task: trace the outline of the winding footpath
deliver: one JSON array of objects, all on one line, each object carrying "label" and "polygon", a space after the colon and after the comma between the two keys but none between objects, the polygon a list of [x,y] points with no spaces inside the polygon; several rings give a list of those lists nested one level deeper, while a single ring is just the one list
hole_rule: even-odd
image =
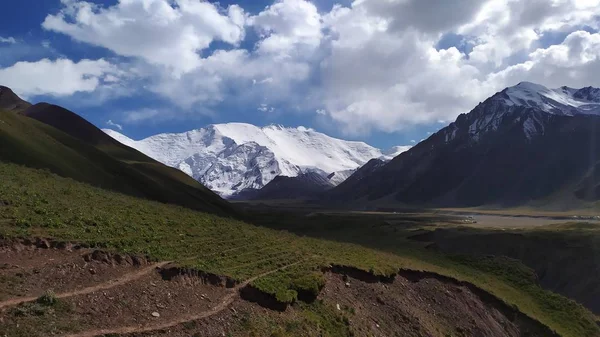
[{"label": "winding footpath", "polygon": [[[111,280],[89,287],[73,291],[56,294],[56,297],[60,299],[93,293],[99,291],[106,290],[137,280],[155,270],[163,267],[172,262],[159,262],[161,263],[156,263],[124,275],[116,279]],[[18,305],[23,303],[30,302],[37,300],[39,296],[35,297],[25,297],[12,299],[0,302],[0,310],[7,307]]]},{"label": "winding footpath", "polygon": [[301,263],[301,261],[297,261],[297,262],[272,270],[251,278],[241,283],[231,290],[231,292],[223,297],[217,305],[209,310],[198,313],[188,315],[184,315],[168,321],[142,326],[133,326],[105,329],[91,330],[68,335],[65,337],[93,337],[105,335],[115,335],[137,333],[142,333],[166,329],[188,322],[203,319],[219,313],[228,308],[239,296],[239,291],[254,281],[258,279]]}]

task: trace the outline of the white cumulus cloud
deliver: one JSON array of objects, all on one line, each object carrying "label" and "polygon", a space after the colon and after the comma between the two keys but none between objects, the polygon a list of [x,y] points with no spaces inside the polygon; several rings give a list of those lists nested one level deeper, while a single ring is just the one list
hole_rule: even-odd
[{"label": "white cumulus cloud", "polygon": [[[276,0],[260,11],[250,12],[235,4],[225,7],[215,2],[196,0],[119,0],[111,5],[101,5],[91,1],[62,0],[62,9],[48,15],[42,24],[46,30],[66,35],[77,41],[105,48],[118,55],[111,62],[127,62],[128,67],[110,64],[105,60],[72,62],[67,60],[24,62],[0,70],[0,81],[31,95],[46,93],[65,95],[79,91],[89,92],[119,82],[124,75],[115,69],[128,69],[131,84],[164,98],[179,109],[181,115],[140,108],[130,114],[128,123],[218,113],[220,103],[231,101],[262,110],[277,106],[277,113],[304,113],[319,121],[326,121],[347,134],[366,134],[373,131],[393,132],[423,124],[447,123],[497,91],[521,81],[534,81],[550,87],[600,85],[599,35],[600,21],[600,0],[356,0],[330,6],[327,11],[319,11],[313,2],[305,0]],[[239,113],[257,113],[253,108]],[[57,78],[66,85],[54,85]]]},{"label": "white cumulus cloud", "polygon": [[275,58],[294,58],[310,52],[319,46],[322,36],[322,23],[321,16],[318,12],[316,6],[310,2],[302,0],[280,0],[271,5],[257,15],[249,18],[249,25],[253,26],[259,33],[262,38],[257,45],[258,52],[262,54],[270,54]]},{"label": "white cumulus cloud", "polygon": [[565,85],[573,87],[581,87],[589,85],[600,85],[597,75],[600,71],[600,33],[591,33],[584,31],[575,31],[567,36],[562,43],[550,46],[544,49],[538,49],[530,53],[527,61],[506,68],[490,76],[490,81],[496,83],[500,86],[522,80],[541,83],[551,87],[557,87]]},{"label": "white cumulus cloud", "polygon": [[[429,2],[405,0],[355,0],[350,7],[337,6],[323,16],[328,33],[322,45],[327,47],[326,57],[318,64],[323,85],[317,88],[331,118],[339,124],[349,133],[367,133],[373,130],[395,131],[416,125],[452,120],[460,113],[469,111],[479,102],[499,90],[524,80],[534,81],[549,86],[571,85],[575,86],[600,85],[600,79],[594,78],[592,70],[597,66],[593,34],[578,31],[581,26],[597,28],[600,8],[597,0],[584,2],[575,0],[547,1],[503,0],[481,1],[476,4],[468,1],[448,2],[449,6],[431,6],[428,11],[418,8]],[[438,49],[437,44],[441,37],[449,33],[460,34],[474,48],[463,50],[453,47]],[[557,41],[551,46],[539,49],[539,41],[544,34],[572,32],[564,42]],[[430,24],[421,26],[422,21]],[[460,10],[465,6],[469,11]]]},{"label": "white cumulus cloud", "polygon": [[0,68],[0,83],[10,87],[20,95],[26,97],[40,95],[69,96],[77,92],[92,92],[98,88],[106,77],[110,75],[118,76],[119,72],[117,68],[109,62],[102,59],[96,60],[83,60],[76,62],[66,59],[59,59],[55,60],[45,59],[35,62],[18,62],[11,66],[6,68]]},{"label": "white cumulus cloud", "polygon": [[48,15],[42,25],[45,29],[71,36],[75,40],[107,48],[120,55],[141,58],[153,64],[170,67],[175,73],[185,73],[197,68],[201,63],[201,51],[207,48],[215,40],[221,41],[234,45],[238,44],[244,37],[245,14],[241,7],[234,5],[224,9],[215,4],[206,1],[190,0],[121,0],[111,7],[103,7],[87,1],[62,0],[64,7],[58,14]]}]

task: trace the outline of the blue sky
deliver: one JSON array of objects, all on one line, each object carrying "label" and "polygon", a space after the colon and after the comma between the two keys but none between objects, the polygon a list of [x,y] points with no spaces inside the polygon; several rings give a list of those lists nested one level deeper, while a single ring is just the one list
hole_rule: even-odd
[{"label": "blue sky", "polygon": [[44,0],[7,1],[0,15],[0,83],[9,86],[32,102],[47,101],[70,108],[102,128],[118,123],[124,134],[136,139],[163,132],[185,131],[212,123],[241,122],[263,125],[307,126],[339,138],[361,140],[381,148],[411,144],[425,138],[497,91],[525,80],[540,83],[549,87],[599,85],[597,76],[590,75],[599,65],[600,38],[598,32],[600,5],[590,1],[587,5],[567,0],[556,6],[549,6],[547,1],[505,0],[492,1],[458,0],[449,7],[446,1],[436,0],[425,9],[420,1],[367,0],[363,1],[302,0],[248,1],[228,0],[198,8],[199,0]]},{"label": "blue sky", "polygon": [[[74,61],[83,59],[118,58],[119,56],[109,50],[74,41],[70,37],[44,30],[41,25],[48,13],[56,13],[62,8],[60,0],[22,0],[8,2],[8,10],[0,12],[0,21],[4,23],[0,29],[0,36],[9,36],[19,40],[17,45],[2,46],[12,51],[4,51],[0,57],[0,66],[9,66],[18,61],[35,61],[41,58],[49,58],[66,57]],[[438,123],[392,133],[382,132],[349,136],[329,127],[320,124],[313,118],[302,113],[259,114],[256,106],[251,107],[223,102],[217,109],[218,115],[200,117],[183,120],[165,121],[125,126],[122,132],[132,138],[137,139],[164,132],[181,132],[213,123],[244,122],[260,125],[277,124],[288,126],[307,126],[336,137],[364,141],[374,146],[386,148],[396,145],[411,144],[411,140],[418,140],[425,137],[426,132],[438,130],[442,125]],[[33,102],[46,101],[62,105],[75,111],[101,128],[115,128],[105,123],[110,119],[119,122],[112,112],[132,111],[142,108],[179,109],[170,104],[168,100],[158,99],[151,94],[144,94],[121,98],[105,102],[100,105],[86,103],[86,99],[76,94],[69,97],[57,97],[46,95],[41,95],[28,98]],[[255,0],[251,1],[219,1],[224,8],[231,4],[238,4],[251,13],[258,13],[273,1]],[[330,10],[334,3],[328,0],[312,2],[321,10]],[[96,0],[91,2],[104,6],[113,6],[117,0]],[[50,42],[50,47],[46,48],[42,44]],[[215,48],[211,48],[205,53],[211,53]],[[13,15],[20,12],[28,15]],[[278,108],[285,111],[285,105]]]}]

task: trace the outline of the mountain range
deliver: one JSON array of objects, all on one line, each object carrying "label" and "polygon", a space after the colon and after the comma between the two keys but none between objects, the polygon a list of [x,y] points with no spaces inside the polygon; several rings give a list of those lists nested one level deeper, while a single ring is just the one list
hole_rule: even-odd
[{"label": "mountain range", "polygon": [[472,206],[487,205],[510,206],[528,204],[570,207],[586,200],[600,199],[600,152],[600,115],[600,89],[589,87],[578,89],[566,87],[550,89],[534,83],[522,82],[515,86],[507,88],[487,99],[467,114],[462,114],[452,123],[389,162],[363,173],[358,177],[351,177],[327,193],[326,197],[330,202],[345,203],[349,202],[402,204],[426,206]]},{"label": "mountain range", "polygon": [[278,176],[295,177],[314,172],[327,180],[334,186],[345,180],[358,168],[373,158],[391,159],[410,147],[396,146],[384,152],[363,142],[349,141],[334,138],[305,127],[290,128],[277,125],[262,127],[241,123],[211,124],[206,127],[182,133],[159,134],[138,141],[133,140],[114,130],[104,129],[106,133],[123,144],[131,147],[169,166],[179,169],[224,197],[233,197],[241,192],[261,189]]},{"label": "mountain range", "polygon": [[0,159],[38,168],[44,168],[61,175],[137,196],[217,212],[232,213],[234,209],[210,190],[226,197],[249,196],[256,198],[318,198],[324,203],[343,205],[347,207],[386,204],[432,207],[543,205],[572,207],[600,199],[600,136],[600,89],[591,87],[550,89],[534,83],[523,82],[498,92],[409,150],[401,146],[383,152],[364,143],[339,140],[304,127],[288,128],[273,125],[262,128],[242,123],[217,124],[179,134],[161,134],[137,141],[111,130],[101,130],[69,110],[47,103],[31,104],[21,99],[8,88],[0,86],[0,136],[3,146],[0,150]]}]

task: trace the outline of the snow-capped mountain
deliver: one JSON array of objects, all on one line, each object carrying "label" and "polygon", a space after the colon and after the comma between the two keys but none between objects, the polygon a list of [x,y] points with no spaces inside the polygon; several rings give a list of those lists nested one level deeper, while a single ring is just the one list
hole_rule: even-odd
[{"label": "snow-capped mountain", "polygon": [[333,184],[338,184],[353,171],[373,158],[391,159],[407,147],[395,147],[387,151],[382,151],[363,142],[348,141],[337,139],[304,127],[290,128],[273,125],[261,128],[250,124],[238,123],[213,124],[204,128],[176,134],[159,134],[139,141],[133,140],[113,130],[103,130],[115,139],[165,164],[179,169],[191,176],[222,196],[228,197],[247,189],[260,189],[279,175],[294,177],[307,172],[316,172],[326,177],[331,175]]},{"label": "snow-capped mountain", "polygon": [[[522,122],[525,135],[530,140],[533,136],[543,134],[546,121],[551,115],[564,116],[587,115],[600,115],[600,89],[591,87],[576,89],[564,86],[556,89],[549,89],[541,85],[529,82],[522,82],[512,87],[509,87],[497,93],[476,107],[471,113],[462,115],[453,123],[443,130],[447,142],[451,140],[456,136],[458,129],[457,122],[462,118],[469,124],[468,132],[473,140],[477,141],[486,131],[496,131],[504,121]],[[520,111],[525,108],[533,109],[539,113],[536,114],[514,115],[515,111]]]},{"label": "snow-capped mountain", "polygon": [[466,114],[462,114],[452,123],[389,162],[380,166],[358,178],[357,173],[327,193],[327,199],[346,203],[350,200],[395,200],[401,203],[442,206],[474,206],[486,204],[522,204],[541,199],[577,203],[580,198],[600,200],[600,185],[596,181],[600,173],[600,152],[600,138],[596,135],[600,127],[600,89],[589,87],[578,89],[566,87],[551,89],[533,83],[523,82],[498,92]]},{"label": "snow-capped mountain", "polygon": [[507,88],[494,98],[499,100],[503,100],[506,105],[511,106],[525,106],[539,109],[551,114],[572,116],[578,114],[600,114],[600,89],[591,87],[587,87],[580,89],[576,89],[564,86],[556,89],[549,89],[541,85],[529,82],[521,82],[515,86]]}]

